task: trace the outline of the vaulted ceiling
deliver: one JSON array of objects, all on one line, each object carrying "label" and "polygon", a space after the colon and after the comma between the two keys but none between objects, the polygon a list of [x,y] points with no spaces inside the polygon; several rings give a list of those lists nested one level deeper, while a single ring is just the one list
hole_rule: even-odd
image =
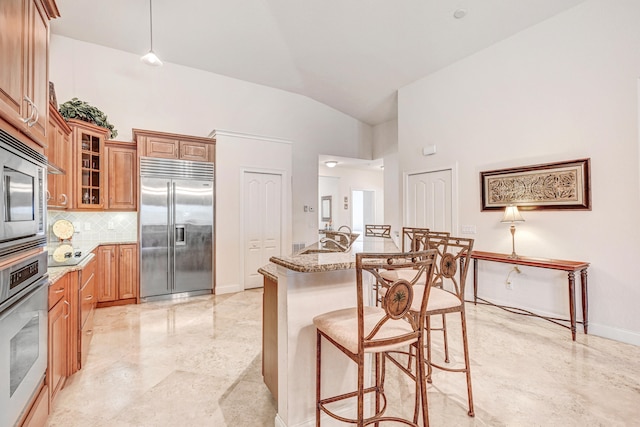
[{"label": "vaulted ceiling", "polygon": [[[191,67],[304,95],[332,107],[366,123],[375,125],[397,117],[397,89],[585,1],[580,0],[181,0],[153,0],[153,49],[163,61]],[[52,33],[141,55],[149,51],[149,0],[56,0],[62,17],[52,22]],[[467,12],[461,20],[453,16],[457,10]]]}]

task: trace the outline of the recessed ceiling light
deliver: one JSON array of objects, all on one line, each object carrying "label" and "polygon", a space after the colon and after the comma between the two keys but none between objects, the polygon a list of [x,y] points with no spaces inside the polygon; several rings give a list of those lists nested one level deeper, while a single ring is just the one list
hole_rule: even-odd
[{"label": "recessed ceiling light", "polygon": [[463,9],[456,9],[453,14],[454,18],[459,19],[460,19],[464,18],[467,14],[467,10]]},{"label": "recessed ceiling light", "polygon": [[337,161],[325,161],[325,165],[330,168],[331,168],[335,167],[338,163]]}]

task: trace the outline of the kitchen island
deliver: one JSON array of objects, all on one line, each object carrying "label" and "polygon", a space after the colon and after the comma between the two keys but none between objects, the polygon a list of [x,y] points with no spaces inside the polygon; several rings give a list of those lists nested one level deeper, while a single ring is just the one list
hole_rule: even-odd
[{"label": "kitchen island", "polygon": [[[388,238],[359,236],[346,252],[323,252],[323,247],[319,242],[289,256],[276,256],[269,260],[273,263],[258,270],[265,278],[263,332],[263,373],[265,381],[276,397],[278,410],[275,421],[276,427],[315,426],[315,391],[316,331],[311,319],[319,314],[356,305],[355,270],[355,254],[361,252],[374,253],[399,252],[394,242]],[[323,363],[332,367],[323,378],[322,389],[328,394],[354,390],[356,386],[356,372],[355,365],[328,345],[323,355]],[[333,420],[323,420],[323,425],[329,426]],[[369,304],[373,304],[372,292],[370,300]],[[345,407],[343,411],[349,411],[350,407]]]}]

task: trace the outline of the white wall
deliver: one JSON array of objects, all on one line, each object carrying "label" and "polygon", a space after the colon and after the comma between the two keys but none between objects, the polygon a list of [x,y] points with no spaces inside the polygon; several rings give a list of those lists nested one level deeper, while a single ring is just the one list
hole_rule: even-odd
[{"label": "white wall", "polygon": [[[385,214],[384,209],[384,179],[382,170],[376,171],[336,166],[333,169],[319,164],[319,175],[323,177],[339,177],[337,196],[334,194],[333,203],[333,228],[337,230],[342,225],[347,225],[351,227],[351,215],[352,203],[351,190],[371,190],[375,192],[375,222],[379,224],[384,223]],[[348,197],[348,209],[344,210],[344,197]]]},{"label": "white wall", "polygon": [[[637,313],[640,296],[638,250],[640,231],[637,222],[640,209],[638,113],[640,65],[640,2],[629,0],[623,1],[591,0],[399,90],[399,146],[401,171],[431,169],[457,163],[459,184],[459,224],[477,225],[475,249],[507,253],[512,249],[508,227],[500,222],[501,212],[480,212],[479,171],[588,157],[591,161],[592,211],[541,211],[524,213],[525,222],[517,227],[516,250],[523,255],[590,261],[589,286],[590,333],[640,344],[640,317]],[[514,290],[506,291],[504,283],[509,266],[482,262],[480,273],[481,294],[494,299],[565,316],[568,312],[566,274],[530,269],[515,277]],[[438,145],[438,154],[428,157],[420,156],[420,148],[429,143]]]},{"label": "white wall", "polygon": [[402,190],[401,173],[399,167],[398,138],[398,120],[393,120],[377,125],[373,129],[373,159],[383,158],[384,170],[384,190],[385,194],[384,205],[384,212],[385,224],[391,225],[392,229],[392,237],[398,246],[400,246],[399,234],[403,225],[403,220],[401,214],[401,196]]},{"label": "white wall", "polygon": [[244,236],[242,210],[243,196],[243,173],[248,172],[262,172],[282,175],[282,198],[281,245],[282,255],[291,253],[291,203],[292,143],[282,140],[271,139],[254,135],[236,134],[217,130],[212,136],[216,138],[216,155],[219,160],[216,165],[216,293],[238,292],[244,289],[243,277],[244,269]]},{"label": "white wall", "polygon": [[[54,82],[58,102],[62,103],[75,96],[103,110],[119,132],[118,140],[131,141],[132,128],[138,128],[206,137],[215,129],[280,138],[292,141],[292,213],[291,217],[293,241],[311,242],[317,240],[317,218],[315,213],[303,213],[303,205],[318,206],[317,161],[319,153],[331,153],[337,156],[371,158],[371,127],[329,107],[303,96],[165,62],[164,66],[156,68],[143,64],[136,55],[55,35],[51,35],[50,80]],[[218,181],[218,197],[228,189]],[[228,159],[219,155],[216,160],[221,163]],[[218,272],[227,267],[219,261]]]}]

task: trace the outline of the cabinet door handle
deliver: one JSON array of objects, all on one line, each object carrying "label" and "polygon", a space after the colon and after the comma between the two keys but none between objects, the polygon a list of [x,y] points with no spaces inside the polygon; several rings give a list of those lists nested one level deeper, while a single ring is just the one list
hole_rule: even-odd
[{"label": "cabinet door handle", "polygon": [[61,201],[61,205],[67,205],[68,201],[67,195],[63,193],[64,194],[60,194]]},{"label": "cabinet door handle", "polygon": [[20,119],[25,123],[27,123],[31,121],[35,113],[35,105],[28,96],[27,97],[25,94],[24,99],[31,107],[31,114],[26,118],[25,118]]},{"label": "cabinet door handle", "polygon": [[32,103],[32,107],[35,111],[35,119],[34,117],[33,121],[29,122],[28,125],[30,127],[34,126],[38,121],[39,119],[39,111],[36,105]]},{"label": "cabinet door handle", "polygon": [[55,290],[54,293],[58,294],[64,292],[64,288],[62,288]]},{"label": "cabinet door handle", "polygon": [[47,190],[45,190],[46,198],[46,200],[48,203],[51,198],[51,195],[49,191]]},{"label": "cabinet door handle", "polygon": [[84,299],[88,301],[92,299],[93,299],[93,295],[90,295],[84,298]]},{"label": "cabinet door handle", "polygon": [[64,317],[66,320],[70,315],[71,307],[69,302],[65,300],[63,301],[67,306],[68,308],[67,313]]}]

